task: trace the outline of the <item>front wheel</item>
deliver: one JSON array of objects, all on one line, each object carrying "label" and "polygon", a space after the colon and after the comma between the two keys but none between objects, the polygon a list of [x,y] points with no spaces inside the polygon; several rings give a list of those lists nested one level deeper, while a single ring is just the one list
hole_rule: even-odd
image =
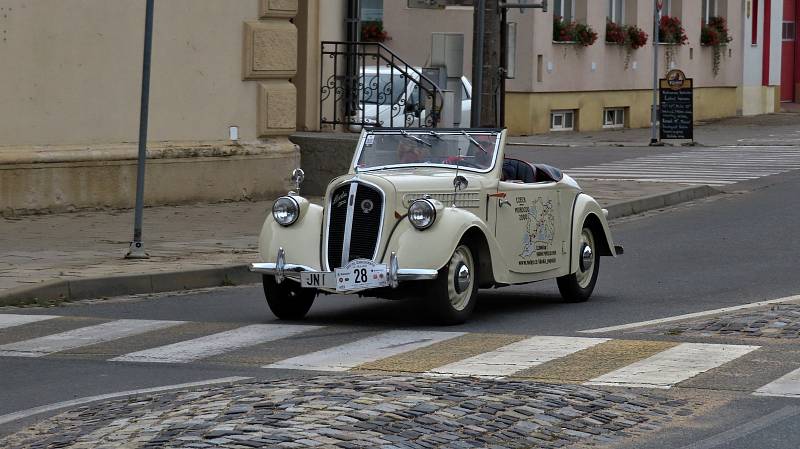
[{"label": "front wheel", "polygon": [[298,320],[303,319],[311,307],[315,299],[317,292],[315,289],[305,289],[301,287],[299,283],[287,280],[280,283],[276,282],[274,276],[263,275],[262,279],[265,296],[270,309],[275,316],[283,320]]},{"label": "front wheel", "polygon": [[581,233],[578,269],[575,273],[557,278],[557,282],[558,288],[563,299],[568,302],[583,302],[589,299],[595,286],[599,271],[599,257],[597,253],[595,236],[590,228],[584,227]]},{"label": "front wheel", "polygon": [[477,282],[477,265],[470,247],[462,243],[456,248],[447,265],[440,269],[437,279],[433,282],[433,286],[428,290],[430,305],[435,316],[442,324],[459,324],[465,322],[471,314],[476,304],[478,287]]}]

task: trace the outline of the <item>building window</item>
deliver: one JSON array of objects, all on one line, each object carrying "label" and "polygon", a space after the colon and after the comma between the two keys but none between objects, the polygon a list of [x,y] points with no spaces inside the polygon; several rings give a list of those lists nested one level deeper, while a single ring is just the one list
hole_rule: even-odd
[{"label": "building window", "polygon": [[759,11],[759,0],[753,0],[752,5],[752,15],[751,13],[752,18],[751,41],[751,45],[755,46],[758,45],[758,33]]},{"label": "building window", "polygon": [[702,0],[702,17],[703,23],[708,24],[710,20],[710,18],[719,16],[718,9],[717,0]]},{"label": "building window", "polygon": [[575,0],[554,0],[554,4],[553,8],[555,16],[561,17],[566,21],[574,21]]},{"label": "building window", "polygon": [[361,7],[361,21],[383,21],[383,0],[362,0]]},{"label": "building window", "polygon": [[672,0],[664,0],[662,6],[662,7],[659,11],[659,18],[665,16],[672,16]]},{"label": "building window", "polygon": [[795,41],[795,36],[796,32],[795,21],[785,21],[782,25],[782,41]]},{"label": "building window", "polygon": [[574,110],[559,110],[551,112],[551,131],[566,131],[574,129]]},{"label": "building window", "polygon": [[625,108],[604,108],[603,125],[604,128],[623,128],[625,124]]},{"label": "building window", "polygon": [[609,6],[607,18],[610,21],[617,24],[623,24],[624,22],[625,0],[609,0]]}]

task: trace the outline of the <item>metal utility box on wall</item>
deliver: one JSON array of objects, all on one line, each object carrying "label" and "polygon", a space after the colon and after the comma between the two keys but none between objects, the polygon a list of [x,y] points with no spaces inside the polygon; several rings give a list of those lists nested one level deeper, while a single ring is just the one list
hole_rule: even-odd
[{"label": "metal utility box on wall", "polygon": [[432,33],[431,44],[431,61],[430,65],[436,67],[436,66],[447,67],[447,77],[461,77],[463,73],[464,47],[464,34],[460,33]]}]

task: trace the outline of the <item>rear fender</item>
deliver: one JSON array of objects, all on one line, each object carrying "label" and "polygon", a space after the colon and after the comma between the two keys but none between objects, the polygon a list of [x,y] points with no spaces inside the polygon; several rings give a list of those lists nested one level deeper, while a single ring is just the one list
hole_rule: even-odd
[{"label": "rear fender", "polygon": [[598,255],[603,256],[616,256],[614,245],[604,211],[596,201],[591,196],[581,193],[576,197],[573,209],[572,222],[572,230],[570,266],[570,273],[575,273],[578,269],[580,245],[580,236],[584,225],[588,226],[592,231],[598,241],[596,243]]}]

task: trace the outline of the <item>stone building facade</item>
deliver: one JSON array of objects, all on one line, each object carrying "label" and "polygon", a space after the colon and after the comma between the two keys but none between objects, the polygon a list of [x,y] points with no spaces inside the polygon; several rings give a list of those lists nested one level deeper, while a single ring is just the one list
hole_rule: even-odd
[{"label": "stone building facade", "polygon": [[[134,201],[145,2],[126,0],[3,0],[0,4],[0,130],[0,210],[7,214],[99,207],[131,207]],[[292,82],[298,71],[298,32],[294,22],[299,10],[298,0],[156,0],[154,30],[145,203],[149,205],[268,198],[286,190],[291,170],[299,164],[299,149],[287,139],[297,124],[297,89]]]}]

